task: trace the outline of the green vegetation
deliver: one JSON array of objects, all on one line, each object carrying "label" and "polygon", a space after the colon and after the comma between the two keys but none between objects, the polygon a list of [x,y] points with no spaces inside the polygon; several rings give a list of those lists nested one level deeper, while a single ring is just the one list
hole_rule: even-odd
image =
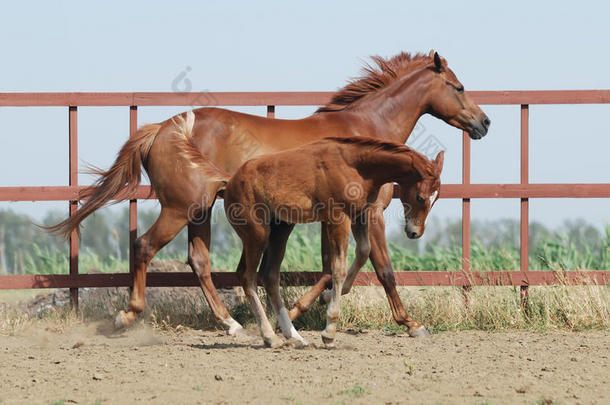
[{"label": "green vegetation", "polygon": [[[561,229],[552,231],[535,222],[531,227],[530,268],[543,270],[610,269],[610,226],[606,226],[604,235],[589,224],[579,221],[565,222]],[[67,243],[34,226],[28,217],[8,211],[0,211],[0,274],[67,274],[69,264]],[[459,220],[442,224],[431,219],[424,242],[408,240],[400,231],[388,236],[390,254],[394,269],[400,270],[459,270],[461,266],[461,226]],[[81,273],[93,269],[104,272],[119,272],[128,270],[128,211],[103,210],[86,219],[82,228],[80,263]],[[519,270],[518,223],[509,219],[491,222],[473,222],[471,259],[473,270]],[[290,238],[283,266],[284,271],[317,271],[321,268],[320,249],[320,226],[316,224],[298,225]],[[228,224],[222,210],[218,206],[213,215],[212,265],[215,269],[232,270],[236,268],[240,255],[241,243]],[[185,229],[156,256],[156,260],[171,259],[185,260],[187,241]],[[157,212],[153,210],[139,210],[139,233],[147,230],[156,218]],[[52,213],[44,219],[43,224],[54,224],[61,220],[61,215]],[[373,270],[369,262],[364,270]]]},{"label": "green vegetation", "polygon": [[[466,305],[462,289],[453,287],[400,287],[399,292],[409,313],[432,332],[475,329],[482,330],[537,330],[562,329],[567,330],[608,329],[610,325],[610,287],[594,285],[575,286],[562,284],[554,286],[537,286],[529,288],[529,300],[524,311],[521,307],[519,288],[486,286],[474,287],[469,291]],[[567,222],[560,230],[553,231],[532,223],[530,268],[554,271],[586,269],[610,269],[610,227],[606,226],[604,234],[585,222]],[[8,211],[0,213],[0,273],[43,273],[64,274],[68,272],[67,243],[34,228],[27,218]],[[399,232],[388,236],[392,264],[396,270],[458,270],[461,265],[460,221],[442,224],[430,220],[425,241],[410,241]],[[81,273],[97,270],[106,272],[128,271],[126,212],[102,211],[85,224],[82,236],[80,262]],[[148,297],[143,319],[164,330],[186,327],[209,329],[218,327],[199,290],[175,288],[162,290],[175,292]],[[518,223],[506,220],[493,222],[473,222],[472,266],[475,271],[519,269]],[[405,329],[394,322],[383,289],[379,287],[357,287],[342,300],[341,327],[345,329],[384,329],[389,333],[405,333]],[[319,224],[297,226],[290,239],[283,267],[285,271],[319,270],[321,266]],[[216,210],[213,219],[212,263],[214,268],[229,270],[235,269],[240,253],[240,242],[227,223],[221,210]],[[97,292],[81,302],[81,317],[88,319],[110,319],[128,304],[128,289],[93,289]],[[11,334],[25,326],[32,319],[12,310],[8,304],[0,308],[0,334]],[[326,306],[317,303],[294,323],[298,329],[320,330],[324,327]],[[186,256],[186,236],[185,231],[157,255],[156,260],[176,259],[184,263]],[[241,303],[231,309],[232,316],[243,324],[252,324],[254,319],[247,303]],[[306,287],[285,287],[282,293],[288,308],[306,291]],[[147,229],[156,217],[156,212],[139,210],[140,229]],[[48,315],[52,319],[64,319],[73,315],[60,309]],[[60,219],[51,215],[43,223],[54,223]],[[405,373],[414,372],[412,365],[405,364]],[[372,270],[369,263],[364,270]]]},{"label": "green vegetation", "polygon": [[364,387],[360,384],[361,383],[356,382],[353,387],[341,391],[336,394],[340,395],[344,395],[347,396],[351,398],[358,398],[371,393],[371,392]]}]

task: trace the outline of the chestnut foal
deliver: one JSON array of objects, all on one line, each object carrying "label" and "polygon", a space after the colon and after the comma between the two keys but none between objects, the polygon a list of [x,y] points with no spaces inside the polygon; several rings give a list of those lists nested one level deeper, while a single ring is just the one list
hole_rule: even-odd
[{"label": "chestnut foal", "polygon": [[[409,238],[418,238],[423,234],[428,213],[439,196],[440,178],[443,162],[443,152],[439,153],[434,162],[404,145],[366,137],[339,138],[334,136],[295,149],[268,155],[250,160],[240,167],[228,182],[224,195],[225,209],[230,222],[242,241],[243,249],[237,272],[257,320],[260,332],[267,346],[276,347],[283,342],[276,336],[258,296],[256,270],[268,245],[266,261],[261,267],[263,283],[277,317],[283,336],[307,343],[294,328],[280,296],[279,272],[288,236],[296,223],[324,222],[330,244],[330,258],[332,278],[332,287],[326,327],[322,334],[322,341],[329,347],[333,346],[340,309],[339,301],[343,291],[350,288],[358,272],[370,255],[368,208],[377,200],[381,187],[386,183],[397,182],[401,187],[400,198],[403,204],[406,223],[405,232]],[[346,272],[350,226],[356,242],[356,257],[350,269]],[[425,333],[425,327],[420,327],[420,332]]]}]

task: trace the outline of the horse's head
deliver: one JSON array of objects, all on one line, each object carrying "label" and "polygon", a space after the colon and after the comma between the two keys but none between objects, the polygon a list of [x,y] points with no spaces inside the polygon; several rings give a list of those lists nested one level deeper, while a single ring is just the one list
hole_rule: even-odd
[{"label": "horse's head", "polygon": [[427,112],[453,126],[468,132],[472,139],[479,139],[486,135],[490,124],[490,120],[477,104],[475,104],[465,91],[463,86],[452,70],[448,68],[446,60],[441,58],[437,52],[431,51],[429,56],[433,59],[433,63],[429,68],[432,72],[434,76],[433,82],[429,90],[427,104]]},{"label": "horse's head", "polygon": [[400,187],[400,199],[403,205],[406,224],[405,227],[405,232],[410,239],[416,239],[423,235],[427,218],[432,207],[439,197],[440,183],[440,177],[443,165],[444,156],[444,152],[440,151],[433,163],[432,173],[424,176],[419,176],[414,183],[412,178],[405,179],[399,183]]}]

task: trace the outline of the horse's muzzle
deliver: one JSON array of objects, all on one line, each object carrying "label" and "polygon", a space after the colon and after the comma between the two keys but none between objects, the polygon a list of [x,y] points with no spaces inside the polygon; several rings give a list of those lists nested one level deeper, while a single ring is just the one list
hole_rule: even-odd
[{"label": "horse's muzzle", "polygon": [[477,140],[483,138],[487,133],[491,123],[490,119],[486,115],[484,118],[479,121],[471,121],[469,124],[468,132],[471,139]]}]

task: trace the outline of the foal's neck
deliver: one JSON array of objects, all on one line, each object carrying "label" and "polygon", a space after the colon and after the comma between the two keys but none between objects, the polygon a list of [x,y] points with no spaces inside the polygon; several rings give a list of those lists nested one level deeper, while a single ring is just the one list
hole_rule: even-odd
[{"label": "foal's neck", "polygon": [[363,99],[352,111],[369,115],[376,129],[379,138],[391,140],[397,143],[404,144],[410,135],[418,120],[427,110],[427,99],[426,94],[429,89],[429,72],[428,68],[422,68],[396,81],[386,88]]},{"label": "foal's neck", "polygon": [[416,152],[412,150],[399,152],[380,150],[373,150],[366,148],[361,148],[354,162],[354,166],[359,172],[363,178],[371,180],[376,186],[380,186],[386,183],[404,181],[414,182],[423,177],[418,168],[425,167],[426,163],[422,161],[422,157]]}]

